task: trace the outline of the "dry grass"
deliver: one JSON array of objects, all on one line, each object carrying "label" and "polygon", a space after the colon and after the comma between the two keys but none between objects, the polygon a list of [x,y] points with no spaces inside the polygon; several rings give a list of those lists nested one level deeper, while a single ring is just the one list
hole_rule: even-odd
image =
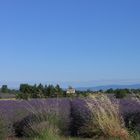
[{"label": "dry grass", "polygon": [[[92,114],[93,118],[93,122],[96,122],[96,126],[104,135],[105,136],[110,137],[119,138],[123,140],[127,140],[129,139],[129,135],[126,129],[125,128],[123,120],[119,112],[119,106],[117,102],[111,102],[111,101],[106,95],[102,95],[103,94],[99,95],[90,95],[88,100],[86,102],[88,107]],[[94,123],[94,127],[93,130],[95,128],[95,124]],[[89,127],[93,127],[91,126],[89,125]]]},{"label": "dry grass", "polygon": [[16,98],[0,98],[1,102],[2,100],[6,101],[11,100],[16,100]]}]

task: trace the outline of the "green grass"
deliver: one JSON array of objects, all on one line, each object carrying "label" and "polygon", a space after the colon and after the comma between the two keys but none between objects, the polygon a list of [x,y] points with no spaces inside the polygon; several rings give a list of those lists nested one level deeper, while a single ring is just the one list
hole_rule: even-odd
[{"label": "green grass", "polygon": [[0,138],[1,140],[5,139],[6,135],[6,128],[3,121],[2,120],[1,116],[0,119]]}]

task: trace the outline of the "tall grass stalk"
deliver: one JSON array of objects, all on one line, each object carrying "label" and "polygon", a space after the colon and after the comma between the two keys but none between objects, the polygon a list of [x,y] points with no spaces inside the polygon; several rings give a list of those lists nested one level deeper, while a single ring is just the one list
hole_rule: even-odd
[{"label": "tall grass stalk", "polygon": [[[104,136],[117,138],[117,137],[123,140],[127,140],[129,139],[129,135],[126,129],[125,128],[123,120],[119,112],[119,106],[117,102],[112,102],[106,95],[102,95],[103,94],[99,95],[90,95],[88,100],[86,102],[88,107],[92,114],[92,117],[93,121],[91,122],[96,122],[96,126],[104,135]],[[88,125],[91,127],[93,126]]]}]

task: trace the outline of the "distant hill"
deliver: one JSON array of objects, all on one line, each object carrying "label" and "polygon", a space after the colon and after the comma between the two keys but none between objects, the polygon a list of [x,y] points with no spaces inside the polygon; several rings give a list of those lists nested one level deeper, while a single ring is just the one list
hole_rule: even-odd
[{"label": "distant hill", "polygon": [[102,90],[106,90],[111,88],[114,89],[119,89],[117,88],[122,89],[126,88],[131,89],[139,89],[140,88],[140,84],[136,84],[132,85],[107,85],[103,86],[89,87],[80,87],[75,89],[83,91],[90,89],[89,90],[93,91]]}]

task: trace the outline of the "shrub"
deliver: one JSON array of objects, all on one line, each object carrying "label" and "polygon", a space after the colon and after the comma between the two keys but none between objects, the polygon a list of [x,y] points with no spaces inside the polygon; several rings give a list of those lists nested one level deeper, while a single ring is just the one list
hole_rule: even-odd
[{"label": "shrub", "polygon": [[120,99],[126,97],[128,93],[126,89],[117,89],[115,92],[115,97]]}]

